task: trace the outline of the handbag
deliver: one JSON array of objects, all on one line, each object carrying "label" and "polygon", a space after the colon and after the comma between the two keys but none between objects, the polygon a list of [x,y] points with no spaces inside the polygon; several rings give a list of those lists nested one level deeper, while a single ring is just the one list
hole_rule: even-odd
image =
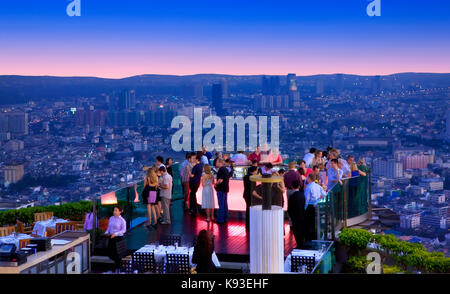
[{"label": "handbag", "polygon": [[148,199],[148,203],[155,203],[156,201],[157,196],[157,192],[155,191],[151,191],[153,190],[149,191]]}]

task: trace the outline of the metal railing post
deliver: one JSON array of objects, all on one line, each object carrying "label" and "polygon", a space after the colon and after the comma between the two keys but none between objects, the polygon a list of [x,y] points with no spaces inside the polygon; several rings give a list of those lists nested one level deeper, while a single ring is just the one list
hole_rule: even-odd
[{"label": "metal railing post", "polygon": [[95,248],[96,240],[97,222],[97,200],[95,197],[93,200],[93,223],[92,228],[93,226],[92,243],[92,250],[96,249]]},{"label": "metal railing post", "polygon": [[342,223],[344,228],[347,227],[347,196],[348,180],[344,180],[342,190]]}]

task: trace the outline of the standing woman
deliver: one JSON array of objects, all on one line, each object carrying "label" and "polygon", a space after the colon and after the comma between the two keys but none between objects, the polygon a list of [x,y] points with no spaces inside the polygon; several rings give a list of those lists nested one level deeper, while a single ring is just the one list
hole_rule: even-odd
[{"label": "standing woman", "polygon": [[208,165],[204,165],[204,173],[202,177],[202,184],[203,188],[202,193],[202,208],[206,210],[206,220],[207,222],[212,221],[214,221],[214,210],[215,206],[214,201],[213,187],[215,180],[213,175],[212,174],[211,166],[207,164]]},{"label": "standing woman", "polygon": [[[155,226],[157,221],[156,208],[156,197],[153,202],[152,200],[154,199],[149,199],[150,194],[152,190],[154,194],[155,193],[157,193],[158,182],[158,178],[153,168],[149,168],[147,172],[147,174],[144,180],[144,188],[142,194],[143,203],[147,205],[147,211],[149,220],[149,224],[147,226],[153,225],[151,226]],[[151,222],[153,218],[154,222]],[[152,219],[152,215],[153,213],[153,217]]]},{"label": "standing woman", "polygon": [[322,164],[324,164],[324,162],[323,155],[321,150],[316,150],[314,154],[314,157],[312,161],[312,167],[316,166],[316,165],[318,166]]},{"label": "standing woman", "polygon": [[109,237],[110,239],[108,243],[108,255],[111,259],[115,261],[115,270],[118,270],[120,267],[121,256],[119,254],[117,248],[117,243],[123,240],[123,235],[126,231],[126,222],[121,215],[124,212],[120,206],[115,206],[113,212],[113,216],[110,217],[107,230],[106,229],[105,235]]}]

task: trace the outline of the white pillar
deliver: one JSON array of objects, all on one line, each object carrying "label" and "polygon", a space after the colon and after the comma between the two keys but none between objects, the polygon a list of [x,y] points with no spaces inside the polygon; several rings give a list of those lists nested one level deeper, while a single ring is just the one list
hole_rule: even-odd
[{"label": "white pillar", "polygon": [[250,207],[250,273],[284,273],[284,246],[283,225],[284,213],[282,207],[276,206],[272,206],[272,210],[262,210],[262,205]]}]

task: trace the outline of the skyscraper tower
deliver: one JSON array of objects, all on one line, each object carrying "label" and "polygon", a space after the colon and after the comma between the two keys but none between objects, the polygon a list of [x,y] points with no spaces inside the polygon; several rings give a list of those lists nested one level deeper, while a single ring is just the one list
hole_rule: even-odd
[{"label": "skyscraper tower", "polygon": [[222,94],[223,98],[227,98],[229,97],[228,94],[229,96],[228,89],[228,83],[227,79],[223,78],[222,78],[221,82],[222,88]]},{"label": "skyscraper tower", "polygon": [[215,110],[218,115],[222,115],[223,113],[223,92],[222,85],[220,84],[213,84],[212,87],[212,106]]},{"label": "skyscraper tower", "polygon": [[290,91],[296,91],[297,89],[297,79],[296,74],[292,73],[290,73],[287,75],[287,79],[286,86],[289,92]]},{"label": "skyscraper tower", "polygon": [[119,110],[126,110],[135,109],[136,105],[136,100],[135,91],[133,90],[125,90],[119,93],[118,102],[118,106]]},{"label": "skyscraper tower", "polygon": [[13,134],[14,135],[28,135],[29,131],[28,126],[28,113],[24,112],[16,112],[12,113],[1,113],[0,116],[0,132],[9,132]]},{"label": "skyscraper tower", "polygon": [[280,93],[280,77],[278,76],[270,76],[272,77],[263,76],[262,79],[262,91],[263,95],[279,95]]}]

